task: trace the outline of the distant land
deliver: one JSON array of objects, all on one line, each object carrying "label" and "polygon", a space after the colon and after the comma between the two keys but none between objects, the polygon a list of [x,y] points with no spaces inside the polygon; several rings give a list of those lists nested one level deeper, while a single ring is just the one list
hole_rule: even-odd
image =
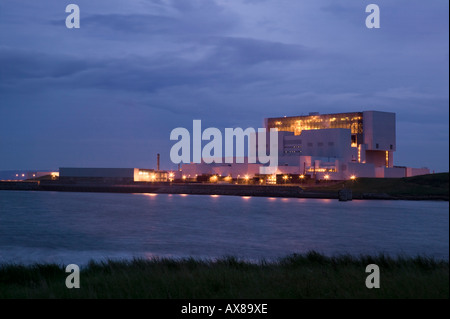
[{"label": "distant land", "polygon": [[361,178],[351,181],[334,182],[317,184],[291,185],[246,185],[199,183],[162,183],[140,182],[124,185],[93,183],[65,183],[55,180],[51,180],[50,176],[43,176],[39,180],[17,181],[6,181],[0,182],[0,190],[23,190],[46,191],[99,192],[134,193],[152,193],[208,195],[253,196],[274,197],[319,198],[337,199],[339,190],[344,189],[352,189],[353,199],[417,200],[449,200],[449,173],[434,174],[403,178]]}]

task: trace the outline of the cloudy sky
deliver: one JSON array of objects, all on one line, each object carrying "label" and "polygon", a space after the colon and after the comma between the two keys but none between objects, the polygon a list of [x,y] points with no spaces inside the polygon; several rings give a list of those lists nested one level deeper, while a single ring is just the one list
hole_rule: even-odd
[{"label": "cloudy sky", "polygon": [[[264,117],[293,116],[312,112],[329,113],[372,110],[395,112],[397,116],[397,150],[394,164],[418,167],[426,166],[435,171],[449,171],[449,2],[445,0],[301,0],[110,0],[106,1],[78,0],[1,0],[0,5],[0,170],[17,169],[56,169],[61,166],[112,167],[155,167],[156,153],[161,153],[163,169],[175,168],[169,158],[171,130],[177,127],[192,127],[192,119],[201,119],[203,127],[262,127]],[[381,10],[381,29],[367,29],[365,8],[368,3],[377,3]],[[65,8],[70,2],[79,5],[81,12],[81,29],[67,29]]]}]

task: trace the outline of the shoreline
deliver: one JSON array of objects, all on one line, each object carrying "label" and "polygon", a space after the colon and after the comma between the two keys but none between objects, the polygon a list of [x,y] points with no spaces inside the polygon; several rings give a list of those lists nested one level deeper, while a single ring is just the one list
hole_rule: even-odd
[{"label": "shoreline", "polygon": [[[35,191],[81,192],[114,193],[143,193],[166,194],[209,195],[265,197],[298,198],[325,199],[339,199],[338,190],[310,190],[299,185],[252,185],[220,184],[180,183],[158,182],[153,183],[137,182],[132,184],[122,185],[98,183],[62,183],[58,181],[0,181],[0,190]],[[379,192],[358,192],[353,191],[352,199],[357,200],[422,200],[449,201],[449,195],[435,195],[425,194],[421,195],[413,194],[391,194]]]}]

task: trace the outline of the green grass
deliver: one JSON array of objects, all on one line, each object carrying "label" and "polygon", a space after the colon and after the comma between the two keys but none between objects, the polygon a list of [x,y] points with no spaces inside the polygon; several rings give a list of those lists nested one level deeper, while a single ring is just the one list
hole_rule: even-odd
[{"label": "green grass", "polygon": [[[336,183],[331,185],[311,188],[311,190],[332,191],[336,191],[343,188],[343,187],[352,189],[353,193],[383,193],[394,196],[399,195],[420,196],[439,196],[448,198],[449,194],[449,173],[441,173],[435,174],[403,178],[358,178],[354,181],[348,181]],[[308,191],[308,186],[304,188]]]},{"label": "green grass", "polygon": [[[80,279],[81,289],[66,289],[65,282],[66,274],[62,265],[34,265],[30,266],[12,265],[4,265],[0,267],[0,298],[173,298],[177,299],[218,298],[352,298],[449,298],[449,268],[448,261],[437,261],[426,257],[407,258],[401,257],[393,258],[382,255],[375,257],[362,256],[357,258],[349,256],[327,257],[314,252],[303,255],[292,255],[274,262],[248,263],[232,257],[215,260],[205,260],[183,259],[179,260],[163,259],[97,262],[91,262],[81,270]],[[376,264],[380,267],[381,289],[368,289],[365,285],[366,276],[365,269],[368,264]]]}]

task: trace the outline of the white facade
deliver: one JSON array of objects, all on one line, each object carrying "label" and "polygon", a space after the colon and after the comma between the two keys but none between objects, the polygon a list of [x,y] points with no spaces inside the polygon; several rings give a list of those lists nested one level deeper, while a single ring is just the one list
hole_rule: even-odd
[{"label": "white facade", "polygon": [[[320,115],[316,113],[304,116],[285,118],[274,118],[265,120],[267,132],[272,127],[284,130],[278,132],[278,167],[274,174],[307,175],[314,179],[345,180],[357,177],[406,177],[418,175],[429,174],[429,170],[425,168],[418,169],[394,166],[393,154],[396,149],[396,113],[373,111],[363,111],[365,112],[329,114]],[[229,176],[236,178],[243,175],[256,176],[260,171],[261,164],[211,164],[189,164],[183,166],[183,173],[192,176],[206,174],[210,175]],[[265,147],[269,154],[267,143]]]}]

